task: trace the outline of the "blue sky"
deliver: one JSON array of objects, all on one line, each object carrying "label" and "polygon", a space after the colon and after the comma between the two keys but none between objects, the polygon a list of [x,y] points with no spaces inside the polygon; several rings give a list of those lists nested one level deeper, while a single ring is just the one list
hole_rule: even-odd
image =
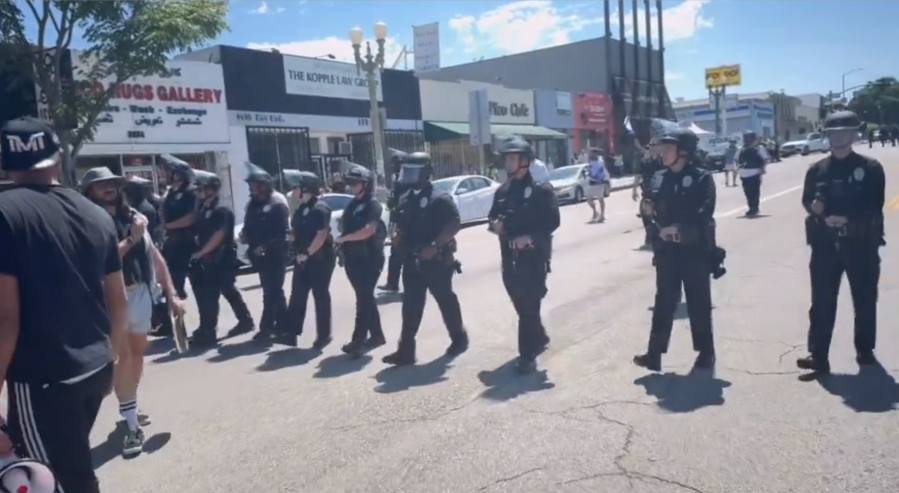
[{"label": "blue sky", "polygon": [[[778,91],[782,89],[791,94],[840,91],[842,73],[859,68],[865,69],[846,76],[846,88],[880,77],[899,75],[899,68],[886,53],[877,50],[879,33],[893,33],[899,13],[899,2],[864,0],[777,1],[771,0],[690,0],[663,2],[667,82],[671,97],[701,98],[705,96],[703,69],[728,64],[742,64],[743,84],[736,92]],[[231,1],[230,31],[219,38],[218,43],[259,48],[277,48],[283,53],[313,56],[332,54],[339,59],[350,61],[352,54],[347,30],[355,24],[370,33],[375,22],[384,21],[389,27],[388,59],[391,64],[405,43],[411,46],[413,25],[440,21],[442,61],[444,66],[467,62],[483,56],[489,58],[603,35],[603,3],[596,0],[451,1],[431,0],[426,2],[353,0]],[[613,31],[617,33],[617,14],[613,12]],[[842,41],[836,41],[839,32],[847,32]]]}]

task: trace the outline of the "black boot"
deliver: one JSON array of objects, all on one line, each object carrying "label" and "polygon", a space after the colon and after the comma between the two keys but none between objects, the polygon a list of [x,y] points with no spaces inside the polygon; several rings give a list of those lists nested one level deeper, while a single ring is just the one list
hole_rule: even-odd
[{"label": "black boot", "polygon": [[321,336],[316,339],[313,344],[312,349],[316,351],[321,351],[331,343],[333,339],[330,335],[326,336]]},{"label": "black boot", "polygon": [[876,357],[872,351],[864,351],[862,352],[858,352],[856,356],[856,362],[861,366],[869,366],[878,364]]},{"label": "black boot", "polygon": [[227,336],[228,338],[234,337],[252,332],[255,328],[255,325],[252,319],[243,319],[238,322],[233,328],[228,331]]},{"label": "black boot", "polygon": [[657,372],[661,371],[661,355],[656,353],[646,353],[644,354],[638,355],[633,358],[633,363],[638,366],[645,368],[651,371]]},{"label": "black boot", "polygon": [[700,351],[694,363],[694,368],[711,368],[715,366],[716,360],[716,355],[714,350],[707,350],[705,351]]},{"label": "black boot", "polygon": [[825,374],[830,373],[830,367],[829,362],[825,358],[817,357],[813,355],[809,355],[798,359],[797,358],[796,365],[799,369],[810,370],[815,374]]},{"label": "black boot", "polygon": [[352,358],[355,359],[362,357],[365,352],[364,341],[351,341],[351,342],[341,347],[341,351],[343,352]]},{"label": "black boot", "polygon": [[192,349],[201,349],[210,347],[215,345],[217,341],[216,332],[213,330],[202,328],[198,328],[191,336],[189,342],[189,347]]},{"label": "black boot", "polygon": [[463,330],[460,335],[457,335],[446,350],[445,355],[451,357],[456,357],[466,352],[469,348],[469,338],[467,332]]},{"label": "black boot", "polygon": [[521,375],[529,374],[535,371],[537,367],[536,363],[536,359],[530,356],[519,356],[516,365],[516,372]]}]

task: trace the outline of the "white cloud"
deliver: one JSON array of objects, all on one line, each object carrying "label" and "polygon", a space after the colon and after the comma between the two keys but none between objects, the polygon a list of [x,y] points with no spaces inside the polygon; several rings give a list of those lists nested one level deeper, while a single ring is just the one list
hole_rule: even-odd
[{"label": "white cloud", "polygon": [[665,76],[665,80],[668,81],[674,81],[681,80],[685,77],[684,76],[683,74],[676,73],[666,72]]},{"label": "white cloud", "polygon": [[[597,3],[593,2],[561,8],[556,6],[549,0],[522,0],[503,5],[478,16],[458,15],[449,20],[448,25],[455,34],[457,42],[468,54],[490,49],[508,54],[517,53],[569,43],[577,33],[589,27],[596,33],[584,37],[595,37],[602,34],[604,15]],[[703,16],[702,10],[709,0],[687,0],[680,4],[663,10],[663,24],[666,43],[691,38],[698,30],[713,27],[712,19]],[[625,28],[628,36],[632,36],[633,15],[629,11],[625,18]],[[616,37],[618,30],[618,16],[616,11],[611,14],[612,31]],[[658,39],[658,23],[654,21],[651,29],[654,41]],[[639,27],[643,26],[645,10],[638,9]],[[646,33],[641,33],[640,40],[646,40]]]},{"label": "white cloud", "polygon": [[266,1],[262,1],[258,7],[250,11],[251,14],[266,14],[279,13],[284,11],[284,8],[280,6],[276,6],[273,10]]},{"label": "white cloud", "polygon": [[[333,36],[322,39],[281,43],[248,43],[247,48],[268,51],[275,49],[284,54],[312,57],[328,58],[328,55],[333,55],[336,61],[354,63],[353,49],[348,34],[346,38],[340,38]],[[385,67],[390,68],[402,50],[402,46],[395,38],[389,37],[385,40]],[[374,51],[377,45],[375,41],[371,39],[371,46]],[[365,52],[365,42],[363,42],[362,48],[363,56]]]}]

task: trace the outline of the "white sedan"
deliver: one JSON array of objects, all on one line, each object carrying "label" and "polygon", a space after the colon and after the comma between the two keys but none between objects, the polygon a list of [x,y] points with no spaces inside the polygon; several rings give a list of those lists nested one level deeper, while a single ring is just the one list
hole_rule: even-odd
[{"label": "white sedan", "polygon": [[[335,238],[339,236],[338,225],[346,207],[353,198],[353,195],[332,193],[330,194],[324,194],[319,197],[331,210],[331,221],[330,228],[332,236]],[[235,240],[238,246],[237,254],[238,260],[242,266],[249,266],[249,260],[247,254],[247,245],[239,243],[238,239],[243,228],[243,224],[238,224],[235,229]],[[387,226],[389,222],[390,213],[386,205],[382,204],[381,220],[379,226],[382,234],[386,236]],[[387,240],[388,244],[390,240],[388,236]]]},{"label": "white sedan", "polygon": [[[584,163],[558,167],[552,171],[549,176],[549,180],[560,203],[580,203],[585,197],[585,193],[589,186],[588,171],[589,164]],[[610,191],[611,183],[605,182],[606,194]]]},{"label": "white sedan", "polygon": [[494,194],[501,184],[489,178],[478,175],[462,175],[433,181],[432,184],[435,189],[448,193],[457,205],[462,224],[486,220],[492,205]]}]

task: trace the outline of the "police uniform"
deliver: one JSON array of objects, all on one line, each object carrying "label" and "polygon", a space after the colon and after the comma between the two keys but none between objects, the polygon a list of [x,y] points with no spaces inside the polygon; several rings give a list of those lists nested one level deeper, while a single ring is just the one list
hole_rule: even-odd
[{"label": "police uniform", "polygon": [[757,139],[755,132],[750,131],[743,133],[743,148],[738,156],[739,174],[748,209],[746,215],[751,217],[759,215],[760,193],[761,183],[768,157],[763,145]]},{"label": "police uniform", "polygon": [[[809,214],[806,221],[807,241],[811,248],[810,272],[812,289],[808,341],[809,356],[798,359],[797,364],[800,368],[826,373],[830,369],[828,357],[835,322],[839,289],[844,271],[848,279],[855,311],[854,340],[859,365],[875,364],[875,357],[878,287],[880,275],[880,262],[879,247],[884,245],[883,226],[883,212],[885,188],[884,169],[877,160],[851,152],[841,159],[831,155],[813,164],[807,172],[804,184],[802,202]],[[824,132],[843,131],[856,132],[860,122],[854,112],[842,111],[828,116],[824,123]],[[833,217],[844,217],[847,222],[838,224],[833,222]]]},{"label": "police uniform", "polygon": [[[220,311],[219,296],[225,297],[238,321],[237,325],[229,331],[228,336],[234,336],[252,331],[254,327],[252,316],[235,284],[237,269],[236,246],[234,240],[235,214],[215,197],[200,204],[193,230],[195,241],[195,250],[199,253],[217,232],[223,232],[223,238],[215,249],[201,257],[195,258],[191,264],[190,273],[191,285],[195,294],[199,314],[200,324],[191,339],[191,346],[201,347],[216,343],[217,328]],[[221,181],[216,174],[205,171],[195,171],[197,189],[219,192]]]},{"label": "police uniform", "polygon": [[131,207],[132,207],[147,219],[147,229],[154,243],[158,245],[162,245],[163,235],[159,205],[153,203],[152,182],[144,178],[136,176],[132,176],[128,178],[123,190]]},{"label": "police uniform", "polygon": [[[90,435],[102,402],[112,385],[113,355],[110,339],[113,332],[105,289],[113,285],[122,286],[122,264],[118,249],[116,231],[111,216],[75,190],[48,183],[44,184],[12,185],[0,193],[0,275],[18,280],[18,309],[0,314],[0,318],[20,321],[15,342],[6,335],[3,344],[14,344],[12,358],[5,374],[8,404],[5,408],[8,433],[20,456],[32,458],[49,464],[59,482],[58,491],[96,493],[100,491],[91,458]],[[42,122],[29,118],[7,122],[0,131],[0,162],[4,171],[26,173],[60,166],[60,145],[52,129]]]},{"label": "police uniform", "polygon": [[[461,224],[459,212],[455,203],[446,192],[435,190],[430,182],[431,158],[426,152],[416,152],[406,157],[402,164],[400,179],[407,187],[397,206],[396,221],[396,242],[392,247],[402,261],[404,290],[402,308],[402,327],[398,350],[382,359],[385,363],[398,365],[415,364],[416,344],[415,338],[420,327],[428,291],[434,297],[450,336],[451,343],[446,352],[448,356],[457,356],[468,349],[469,341],[463,322],[458,297],[453,291],[452,280],[457,268],[455,256],[456,244],[454,237]],[[451,238],[441,238],[450,231]]]},{"label": "police uniform", "polygon": [[290,215],[287,200],[283,195],[273,190],[273,178],[266,170],[247,162],[248,172],[247,183],[258,182],[265,184],[269,187],[269,196],[261,199],[252,197],[246,209],[242,234],[248,247],[248,256],[253,267],[258,273],[263,296],[263,311],[256,340],[264,340],[276,334],[276,326],[287,313],[287,303],[283,287],[286,275],[286,263],[288,251],[286,236],[288,231]]},{"label": "police uniform", "polygon": [[[329,289],[336,263],[336,256],[334,242],[330,233],[331,211],[325,202],[318,199],[322,184],[321,180],[313,173],[294,170],[283,170],[282,181],[291,188],[300,188],[304,196],[308,194],[311,198],[298,206],[291,219],[294,253],[308,257],[301,263],[295,263],[292,278],[291,291],[288,309],[288,315],[278,337],[279,342],[295,347],[297,337],[302,334],[307,311],[308,299],[311,291],[315,307],[316,325],[316,338],[313,345],[313,349],[320,350],[332,341],[332,303]],[[314,240],[323,231],[327,231],[327,238],[314,253],[309,250]]]},{"label": "police uniform", "polygon": [[[651,188],[652,178],[655,174],[664,169],[660,157],[644,156],[638,166],[638,171],[640,178],[641,196],[645,199],[651,196]],[[644,243],[644,247],[651,247],[653,239],[656,235],[651,214],[642,213],[642,206],[639,214],[643,223],[645,232]]]},{"label": "police uniform", "polygon": [[678,129],[659,139],[662,144],[676,144],[680,160],[687,160],[680,172],[669,168],[654,175],[651,186],[654,190],[649,197],[659,235],[667,228],[677,224],[677,233],[668,237],[655,239],[653,263],[656,269],[656,291],[652,320],[652,324],[647,353],[634,357],[634,364],[656,371],[661,368],[661,356],[667,352],[673,325],[675,310],[681,298],[681,286],[686,296],[694,350],[699,352],[696,362],[696,367],[710,367],[716,362],[712,329],[711,280],[714,248],[713,243],[713,225],[716,200],[715,182],[711,174],[690,162],[697,150],[698,138],[688,129]]},{"label": "police uniform", "polygon": [[[531,371],[536,367],[535,358],[544,351],[549,342],[540,314],[542,300],[547,293],[546,281],[552,249],[552,234],[560,226],[560,215],[556,198],[551,185],[545,182],[535,182],[529,172],[519,178],[515,176],[517,172],[509,172],[509,178],[495,193],[491,209],[488,215],[492,230],[499,233],[503,283],[518,315],[518,370],[523,373]],[[504,142],[499,151],[501,155],[517,154],[529,162],[533,160],[533,148],[521,138],[511,138]],[[530,237],[530,245],[518,248],[512,242],[519,237]],[[497,231],[495,225],[500,223],[503,227]]]},{"label": "police uniform", "polygon": [[[386,232],[377,231],[365,240],[342,242],[339,247],[343,255],[345,271],[356,296],[356,310],[353,335],[350,342],[342,347],[342,351],[354,357],[360,357],[364,351],[373,349],[386,343],[382,329],[380,315],[374,292],[385,262],[384,253],[384,243]],[[382,206],[373,196],[373,177],[370,171],[360,166],[355,166],[347,172],[344,178],[349,187],[362,182],[366,187],[362,193],[354,197],[347,205],[341,217],[341,231],[342,237],[355,233],[373,223],[377,224],[381,222]]]},{"label": "police uniform", "polygon": [[189,164],[170,155],[163,155],[162,160],[170,178],[180,177],[181,181],[178,185],[169,188],[163,200],[162,210],[163,224],[165,235],[162,252],[170,272],[176,290],[180,298],[186,299],[185,281],[189,272],[190,257],[194,250],[194,244],[191,232],[193,218],[188,225],[178,228],[172,228],[170,224],[188,216],[194,217],[197,205],[197,197],[193,181],[194,171]]},{"label": "police uniform", "polygon": [[[394,168],[393,172],[395,177],[392,189],[388,199],[387,206],[390,212],[390,223],[395,226],[397,211],[401,198],[408,188],[407,184],[402,183],[399,176],[402,164],[407,155],[401,151],[392,156],[391,160]],[[391,244],[390,255],[388,259],[388,266],[387,279],[384,285],[378,288],[386,291],[390,291],[394,292],[399,291],[399,284],[403,261],[395,247]]]}]

